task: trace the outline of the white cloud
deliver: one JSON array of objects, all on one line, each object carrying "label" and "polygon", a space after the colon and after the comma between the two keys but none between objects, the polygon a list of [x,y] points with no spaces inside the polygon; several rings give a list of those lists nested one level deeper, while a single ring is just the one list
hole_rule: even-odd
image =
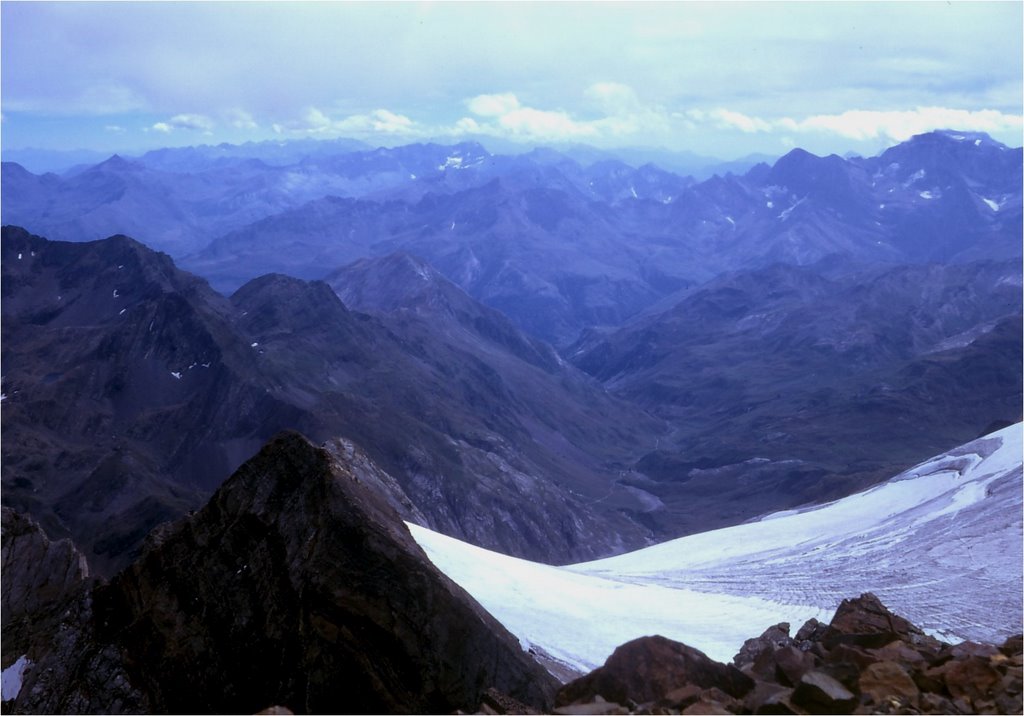
[{"label": "white cloud", "polygon": [[452,133],[480,133],[482,129],[479,123],[475,119],[468,117],[462,117],[455,123],[454,132]]},{"label": "white cloud", "polygon": [[151,128],[153,130],[164,133],[169,133],[174,129],[168,123],[162,122],[158,122],[153,124]]},{"label": "white cloud", "polygon": [[475,114],[484,117],[497,117],[518,109],[521,104],[514,93],[502,93],[500,94],[485,94],[476,96],[465,101],[466,106]]},{"label": "white cloud", "polygon": [[252,115],[244,110],[239,109],[228,110],[225,114],[227,119],[233,128],[246,130],[257,129],[258,125]]},{"label": "white cloud", "polygon": [[566,112],[540,110],[527,107],[521,107],[508,112],[498,118],[499,126],[517,136],[533,138],[564,139],[575,137],[594,136],[599,133],[596,126],[590,122],[580,122],[573,120]]},{"label": "white cloud", "polygon": [[671,125],[669,113],[658,107],[642,106],[631,87],[617,82],[598,82],[590,85],[583,93],[598,104],[602,111],[600,116],[593,118],[580,118],[562,109],[543,109],[524,105],[514,93],[484,94],[467,99],[464,103],[479,118],[465,117],[457,121],[454,127],[441,131],[450,134],[471,133],[539,141],[564,141],[578,139],[596,140],[604,138],[667,132]]},{"label": "white cloud", "polygon": [[627,85],[615,82],[596,82],[585,90],[585,95],[598,101],[605,110],[610,113],[622,113],[637,108],[639,104],[635,91]]},{"label": "white cloud", "polygon": [[391,112],[385,109],[378,109],[368,114],[352,115],[340,120],[331,122],[326,129],[334,133],[365,132],[381,132],[391,134],[409,134],[414,131],[415,123],[409,117]]},{"label": "white cloud", "polygon": [[104,127],[105,131],[116,133],[121,134],[119,133],[124,133],[127,131],[124,127],[117,125],[105,125]]},{"label": "white cloud", "polygon": [[948,128],[967,131],[1002,132],[1021,128],[1024,120],[1020,115],[1012,115],[993,110],[972,111],[937,107],[919,107],[909,111],[873,111],[853,110],[831,115],[816,115],[792,123],[792,127],[799,131],[821,131],[830,132],[850,139],[863,140],[882,137],[898,141],[904,141],[915,135],[937,129]]},{"label": "white cloud", "polygon": [[708,116],[716,121],[720,127],[727,128],[735,128],[745,133],[749,133],[771,131],[772,125],[768,122],[762,119],[746,115],[742,113],[721,108],[709,111]]},{"label": "white cloud", "polygon": [[309,107],[305,112],[301,120],[272,124],[273,132],[280,134],[285,132],[324,137],[350,135],[365,135],[379,133],[398,135],[408,135],[417,133],[420,129],[415,121],[408,117],[385,109],[378,109],[368,113],[350,115],[340,119],[333,119],[323,111],[315,107]]},{"label": "white cloud", "polygon": [[766,119],[722,108],[707,111],[696,109],[686,111],[685,116],[696,123],[714,123],[718,128],[738,130],[745,133],[764,133],[782,131],[789,133],[826,133],[858,141],[880,139],[904,141],[915,135],[938,129],[952,129],[993,133],[1019,130],[1024,124],[1024,117],[987,109],[974,111],[937,107],[918,107],[911,110],[880,111],[874,110],[849,110],[841,113],[812,115],[804,118],[783,117],[775,119]]},{"label": "white cloud", "polygon": [[210,132],[214,127],[214,123],[208,117],[198,114],[185,113],[176,115],[172,117],[164,123],[159,124],[166,124],[173,128],[197,131]]}]

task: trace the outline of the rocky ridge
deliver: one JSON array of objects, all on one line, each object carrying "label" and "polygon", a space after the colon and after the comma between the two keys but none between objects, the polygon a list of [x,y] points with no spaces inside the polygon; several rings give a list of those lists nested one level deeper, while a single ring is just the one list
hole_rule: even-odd
[{"label": "rocky ridge", "polygon": [[[80,593],[46,646],[37,648],[12,707],[15,713],[169,712],[174,713],[253,713],[274,704],[299,712],[376,713],[408,712],[440,713],[477,708],[487,698],[541,711],[550,708],[555,682],[503,627],[430,563],[379,489],[375,475],[364,482],[361,464],[347,461],[345,449],[318,449],[294,432],[276,437],[231,477],[200,512],[153,532],[140,558],[111,581]],[[14,559],[19,533],[4,524],[5,587],[32,573],[32,558]]]},{"label": "rocky ridge", "polygon": [[811,619],[791,637],[789,623],[772,626],[760,636],[748,640],[730,664],[717,663],[695,648],[658,636],[643,637],[618,647],[602,667],[562,687],[556,698],[556,714],[679,714],[938,713],[951,714],[1022,712],[1022,636],[1016,635],[998,646],[967,641],[954,646],[937,640],[889,610],[871,592],[842,602],[829,625]]}]

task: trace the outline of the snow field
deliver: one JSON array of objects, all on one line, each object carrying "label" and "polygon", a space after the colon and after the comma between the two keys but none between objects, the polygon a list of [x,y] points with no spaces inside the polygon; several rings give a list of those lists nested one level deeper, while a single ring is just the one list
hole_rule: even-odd
[{"label": "snow field", "polygon": [[1022,515],[1022,424],[1017,424],[919,465],[871,489],[825,505],[773,514],[754,522],[681,538],[613,558],[562,567],[538,564],[485,550],[411,524],[410,531],[435,565],[466,590],[527,646],[534,645],[581,671],[602,664],[616,646],[642,635],[658,634],[693,645],[718,661],[730,661],[744,641],[780,621],[789,621],[794,632],[808,617],[828,621],[840,600],[873,590],[890,608],[943,639],[996,641],[1021,631],[1024,546]]}]

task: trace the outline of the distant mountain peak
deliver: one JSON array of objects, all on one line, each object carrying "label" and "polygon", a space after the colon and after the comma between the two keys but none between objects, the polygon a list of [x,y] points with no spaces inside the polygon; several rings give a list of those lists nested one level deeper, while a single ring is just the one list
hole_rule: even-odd
[{"label": "distant mountain peak", "polygon": [[128,160],[115,153],[108,159],[96,165],[93,169],[100,170],[113,170],[118,171],[139,170],[144,168],[142,164]]},{"label": "distant mountain peak", "polygon": [[960,144],[977,147],[985,146],[990,147],[1007,147],[984,132],[965,131],[950,129],[941,129],[916,135],[910,138],[905,144],[909,146],[928,146],[940,143],[947,144]]}]

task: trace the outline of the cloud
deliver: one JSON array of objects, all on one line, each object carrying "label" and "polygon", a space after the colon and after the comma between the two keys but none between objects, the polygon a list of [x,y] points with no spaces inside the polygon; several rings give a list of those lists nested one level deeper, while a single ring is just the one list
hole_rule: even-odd
[{"label": "cloud", "polygon": [[332,119],[328,114],[316,107],[308,107],[301,120],[272,124],[273,132],[280,134],[286,132],[321,137],[344,136],[362,136],[382,133],[393,135],[410,135],[422,132],[424,128],[419,127],[410,117],[384,109],[379,109],[363,114],[354,114],[338,119]]},{"label": "cloud", "polygon": [[[212,134],[215,127],[214,122],[206,116],[198,114],[183,113],[176,115],[165,121],[156,122],[144,131],[156,131],[162,133],[170,133],[177,129],[181,129],[191,131],[200,131],[207,135]],[[110,126],[106,127],[109,131]]]},{"label": "cloud", "polygon": [[598,130],[592,123],[575,121],[566,112],[540,110],[527,107],[521,107],[505,113],[498,118],[498,125],[516,137],[563,139],[598,135]]},{"label": "cloud", "polygon": [[609,113],[622,113],[638,107],[639,103],[636,93],[630,86],[616,82],[598,82],[589,86],[585,92],[586,96],[597,101]]},{"label": "cloud", "polygon": [[464,117],[442,133],[453,134],[469,133],[490,135],[511,139],[542,141],[594,140],[643,134],[647,136],[666,132],[671,126],[670,114],[660,107],[642,105],[633,89],[627,85],[615,82],[599,82],[591,84],[583,94],[595,102],[602,110],[598,117],[582,118],[562,109],[544,109],[525,105],[514,93],[484,94],[467,99],[463,102],[478,118]]},{"label": "cloud", "polygon": [[867,140],[881,137],[897,141],[904,141],[915,135],[937,129],[949,128],[967,131],[997,132],[1019,130],[1024,124],[1024,117],[988,109],[973,111],[940,107],[919,107],[909,111],[874,111],[852,110],[837,114],[815,115],[799,121],[788,120],[784,125],[798,131],[819,131],[830,132],[853,140]]},{"label": "cloud", "polygon": [[251,114],[241,109],[233,109],[225,112],[225,117],[232,127],[237,129],[248,130],[257,129],[259,125],[255,120]]},{"label": "cloud", "polygon": [[105,131],[111,132],[119,134],[125,133],[127,131],[124,127],[117,125],[105,125],[104,128]]},{"label": "cloud", "polygon": [[214,123],[208,117],[198,114],[178,114],[169,119],[167,124],[175,128],[188,130],[210,132],[214,127]]},{"label": "cloud", "polygon": [[746,115],[742,113],[720,108],[710,111],[708,115],[711,119],[716,120],[719,126],[723,128],[732,128],[737,129],[745,133],[749,133],[771,131],[772,125],[768,122],[762,119]]},{"label": "cloud", "polygon": [[696,123],[712,123],[720,129],[734,129],[746,133],[765,133],[781,131],[789,133],[826,133],[857,141],[882,139],[899,142],[916,135],[939,129],[950,129],[995,133],[1020,130],[1024,124],[1024,117],[988,109],[974,111],[941,107],[918,107],[911,110],[880,111],[876,110],[851,110],[833,114],[819,114],[801,118],[786,117],[767,119],[722,108],[707,111],[696,109],[687,111],[684,116]]},{"label": "cloud", "polygon": [[466,106],[472,113],[485,117],[497,117],[517,109],[521,106],[515,94],[509,93],[500,94],[485,94],[476,96],[465,101]]},{"label": "cloud", "polygon": [[371,132],[402,135],[414,133],[416,124],[409,117],[383,109],[378,109],[366,114],[351,115],[343,119],[332,122],[328,125],[327,130],[334,133],[348,133],[352,132],[361,133]]}]

